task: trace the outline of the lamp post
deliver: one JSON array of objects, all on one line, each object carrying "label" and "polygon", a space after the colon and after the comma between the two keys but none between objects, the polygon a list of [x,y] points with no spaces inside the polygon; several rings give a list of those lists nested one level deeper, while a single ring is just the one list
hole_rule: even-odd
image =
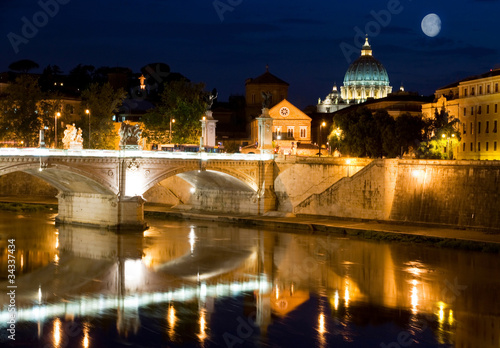
[{"label": "lamp post", "polygon": [[326,126],[326,122],[322,122],[320,125],[319,144],[319,157],[321,157],[321,150],[322,134],[322,127],[325,127]]},{"label": "lamp post", "polygon": [[175,119],[170,118],[169,127],[170,125],[169,134],[169,142],[171,145],[172,141],[172,123],[175,123]]},{"label": "lamp post", "polygon": [[60,117],[61,113],[59,112],[58,111],[55,115],[55,143],[54,148],[57,148],[57,118]]},{"label": "lamp post", "polygon": [[89,119],[88,140],[88,148],[91,148],[90,144],[91,138],[91,126],[90,111],[91,110],[87,109],[86,108],[85,113],[88,115]]}]

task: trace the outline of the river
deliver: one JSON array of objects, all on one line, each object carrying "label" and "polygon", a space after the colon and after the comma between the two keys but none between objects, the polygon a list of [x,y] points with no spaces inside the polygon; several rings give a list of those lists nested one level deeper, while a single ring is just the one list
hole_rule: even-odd
[{"label": "river", "polygon": [[363,240],[336,235],[314,235],[248,228],[208,222],[148,219],[149,229],[141,233],[119,235],[106,230],[67,225],[55,226],[55,214],[0,212],[0,310],[0,343],[21,347],[343,347],[500,347],[500,255],[428,246]]}]

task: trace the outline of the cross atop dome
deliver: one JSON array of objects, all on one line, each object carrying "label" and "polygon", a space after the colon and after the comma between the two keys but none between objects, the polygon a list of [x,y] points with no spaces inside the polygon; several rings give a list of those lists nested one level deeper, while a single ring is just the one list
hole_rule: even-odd
[{"label": "cross atop dome", "polygon": [[364,44],[361,51],[361,56],[370,55],[371,57],[372,53],[372,50],[368,40],[368,35],[366,35],[365,43]]}]

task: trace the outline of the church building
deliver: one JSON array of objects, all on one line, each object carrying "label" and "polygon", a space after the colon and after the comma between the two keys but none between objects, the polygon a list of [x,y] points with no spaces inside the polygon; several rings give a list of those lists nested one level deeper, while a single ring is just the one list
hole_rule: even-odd
[{"label": "church building", "polygon": [[366,40],[361,50],[361,56],[350,65],[345,75],[343,84],[340,88],[340,94],[336,85],[323,101],[319,99],[317,107],[317,112],[322,113],[331,113],[342,109],[352,104],[358,104],[367,101],[369,98],[376,99],[384,98],[392,92],[387,72],[385,68],[377,59],[373,57],[372,49],[366,36]]}]

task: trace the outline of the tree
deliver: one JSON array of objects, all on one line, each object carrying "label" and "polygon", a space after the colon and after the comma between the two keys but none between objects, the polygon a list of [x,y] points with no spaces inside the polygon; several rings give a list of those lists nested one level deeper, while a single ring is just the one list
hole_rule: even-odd
[{"label": "tree", "polygon": [[3,138],[9,138],[12,140],[23,141],[25,146],[33,146],[37,144],[39,131],[42,127],[44,121],[43,117],[43,113],[40,109],[40,102],[44,99],[36,78],[27,75],[23,75],[16,78],[15,82],[7,87],[5,94],[0,103],[0,107],[3,112],[0,118],[0,128]]},{"label": "tree", "polygon": [[31,60],[27,59],[23,59],[12,63],[9,65],[9,69],[15,71],[26,73],[30,70],[39,68],[39,65],[35,62]]},{"label": "tree", "polygon": [[[89,117],[90,117],[91,139],[90,144],[88,144],[88,137],[84,136],[84,145],[89,148],[104,149],[114,149],[117,136],[112,118],[114,114],[122,104],[127,94],[123,89],[114,90],[109,83],[102,84],[92,83],[88,89],[82,92],[82,109],[79,111],[82,117],[79,126],[83,129],[88,129]],[[87,108],[90,112],[90,116],[84,112]]]},{"label": "tree", "polygon": [[452,118],[444,107],[438,111],[436,108],[433,118],[426,121],[424,134],[425,134],[426,141],[422,142],[416,153],[417,158],[448,159],[453,159],[453,153],[451,149],[456,148],[461,139],[461,134],[457,126],[459,123],[459,118]]},{"label": "tree", "polygon": [[201,135],[201,119],[206,107],[204,100],[205,93],[203,92],[204,86],[202,83],[194,84],[186,80],[172,81],[165,84],[164,90],[161,96],[161,101],[157,106],[146,113],[142,119],[145,127],[144,136],[150,141],[154,143],[163,143],[167,142],[169,138],[170,120],[175,119],[172,129],[172,141],[175,143],[182,143],[184,144],[193,143],[197,144]]},{"label": "tree", "polygon": [[413,116],[408,113],[404,113],[397,118],[395,124],[396,136],[396,140],[398,147],[401,151],[401,155],[404,153],[410,153],[412,149],[415,150],[419,147],[420,142],[422,141],[423,131],[425,124],[421,116]]}]

